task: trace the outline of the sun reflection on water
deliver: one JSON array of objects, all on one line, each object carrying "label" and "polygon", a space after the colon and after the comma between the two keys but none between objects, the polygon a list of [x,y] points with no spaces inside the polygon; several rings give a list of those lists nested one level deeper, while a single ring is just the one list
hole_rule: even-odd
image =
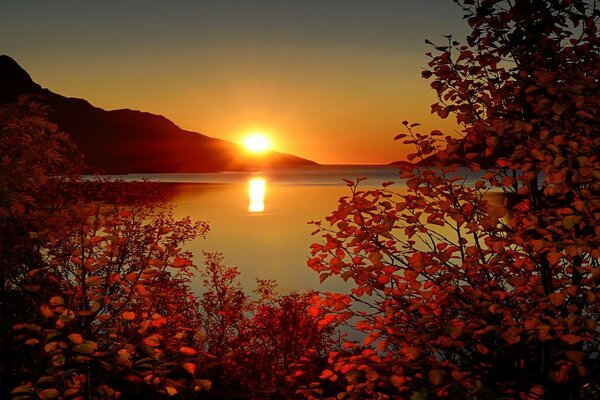
[{"label": "sun reflection on water", "polygon": [[266,180],[261,177],[254,177],[249,180],[249,202],[248,211],[252,213],[257,213],[264,212],[265,206],[264,202],[266,185]]}]

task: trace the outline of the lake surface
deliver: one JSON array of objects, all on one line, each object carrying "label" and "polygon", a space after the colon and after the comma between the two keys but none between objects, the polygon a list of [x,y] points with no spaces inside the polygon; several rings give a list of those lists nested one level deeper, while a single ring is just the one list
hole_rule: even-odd
[{"label": "lake surface", "polygon": [[[258,172],[244,172],[177,174],[129,175],[120,178],[139,180],[143,178],[164,182],[176,183],[171,200],[176,206],[176,217],[190,216],[195,220],[209,221],[210,231],[206,239],[197,239],[185,247],[193,251],[196,263],[200,265],[202,261],[202,251],[223,253],[226,264],[237,266],[241,273],[240,280],[244,288],[249,291],[255,287],[255,278],[272,279],[277,281],[282,292],[316,289],[337,291],[346,288],[347,284],[340,280],[331,279],[319,285],[318,274],[305,265],[310,252],[310,244],[321,241],[320,235],[310,236],[315,227],[307,222],[313,220],[321,220],[337,208],[337,198],[351,194],[343,179],[368,178],[359,185],[363,188],[378,187],[385,181],[399,181],[397,168],[390,166],[303,166],[268,169]],[[200,291],[200,282],[193,286]],[[403,188],[396,184],[397,190]]]}]

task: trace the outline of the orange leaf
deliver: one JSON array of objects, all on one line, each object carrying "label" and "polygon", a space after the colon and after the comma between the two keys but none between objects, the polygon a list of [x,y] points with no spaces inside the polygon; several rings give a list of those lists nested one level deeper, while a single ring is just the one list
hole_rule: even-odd
[{"label": "orange leaf", "polygon": [[38,392],[39,397],[42,399],[54,399],[60,396],[60,392],[56,389],[52,388],[53,389],[45,389]]},{"label": "orange leaf", "polygon": [[156,335],[152,335],[143,339],[143,343],[149,346],[154,347],[158,347],[160,344],[160,340],[158,336]]},{"label": "orange leaf", "polygon": [[372,332],[365,338],[363,342],[363,346],[368,346],[372,343],[379,337],[379,333],[375,332]]},{"label": "orange leaf", "polygon": [[126,311],[122,313],[122,317],[124,320],[131,321],[135,319],[135,313],[131,311]]},{"label": "orange leaf", "polygon": [[90,341],[85,341],[83,342],[75,345],[73,348],[74,351],[82,354],[89,355],[94,353],[97,347],[97,343]]},{"label": "orange leaf", "polygon": [[402,350],[402,351],[406,356],[409,360],[415,360],[419,357],[420,353],[420,350],[416,347],[407,347],[403,349]]},{"label": "orange leaf", "polygon": [[379,341],[376,345],[377,349],[382,352],[386,352],[388,348],[389,343],[388,339],[386,339]]},{"label": "orange leaf", "polygon": [[196,364],[191,362],[186,362],[182,364],[183,369],[189,373],[190,375],[194,376],[196,371]]},{"label": "orange leaf", "polygon": [[506,342],[511,345],[518,343],[521,340],[520,335],[520,329],[516,327],[512,327],[502,334],[502,335]]},{"label": "orange leaf", "polygon": [[166,389],[168,396],[171,396],[169,397],[176,395],[178,392],[175,388],[171,386],[167,386]]},{"label": "orange leaf", "polygon": [[551,252],[547,254],[546,257],[549,262],[551,266],[557,265],[562,258],[564,256],[560,253],[555,252]]},{"label": "orange leaf", "polygon": [[192,356],[196,354],[197,354],[197,350],[194,350],[196,349],[189,347],[183,346],[179,348],[179,352],[180,352],[187,355]]},{"label": "orange leaf", "polygon": [[50,299],[50,304],[53,306],[64,305],[64,301],[62,297],[58,296],[55,296]]},{"label": "orange leaf", "polygon": [[83,339],[81,335],[77,333],[73,333],[69,335],[68,334],[68,338],[72,343],[76,344],[80,344],[83,343]]},{"label": "orange leaf", "polygon": [[40,307],[40,311],[42,315],[46,318],[49,318],[53,316],[54,315],[52,310],[48,305],[44,304],[43,303]]},{"label": "orange leaf", "polygon": [[430,382],[434,385],[440,385],[443,383],[445,375],[445,371],[437,369],[433,370],[428,371],[428,378]]},{"label": "orange leaf", "polygon": [[212,382],[210,380],[206,379],[199,379],[201,380],[196,380],[194,381],[197,386],[198,390],[211,390],[212,386]]},{"label": "orange leaf", "polygon": [[585,337],[580,336],[572,334],[564,334],[561,339],[565,342],[569,344],[574,344],[582,341],[586,339]]}]

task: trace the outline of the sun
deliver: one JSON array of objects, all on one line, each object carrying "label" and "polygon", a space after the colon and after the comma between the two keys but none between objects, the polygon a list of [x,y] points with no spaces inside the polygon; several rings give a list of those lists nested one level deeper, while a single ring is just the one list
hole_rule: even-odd
[{"label": "sun", "polygon": [[263,152],[269,149],[270,145],[269,140],[265,134],[261,133],[253,133],[247,137],[244,141],[245,148],[250,152],[254,153],[258,153]]}]

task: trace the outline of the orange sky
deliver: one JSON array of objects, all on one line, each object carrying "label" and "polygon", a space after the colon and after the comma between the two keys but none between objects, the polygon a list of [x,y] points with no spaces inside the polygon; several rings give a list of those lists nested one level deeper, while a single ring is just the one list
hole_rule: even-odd
[{"label": "orange sky", "polygon": [[443,121],[429,115],[430,106],[435,100],[434,93],[419,75],[427,63],[425,37],[435,40],[448,33],[464,34],[461,11],[448,0],[412,1],[371,1],[335,0],[319,2],[261,0],[254,2],[227,1],[217,2],[161,2],[155,1],[106,2],[94,5],[77,2],[12,4],[0,6],[0,48],[29,72],[35,81],[55,92],[68,96],[85,98],[93,104],[106,109],[131,108],[164,115],[183,128],[211,136],[238,142],[250,131],[261,130],[269,134],[275,150],[291,153],[323,163],[386,163],[403,158],[405,150],[391,139],[403,130],[402,121],[421,122],[424,129],[456,130],[452,121]]}]

